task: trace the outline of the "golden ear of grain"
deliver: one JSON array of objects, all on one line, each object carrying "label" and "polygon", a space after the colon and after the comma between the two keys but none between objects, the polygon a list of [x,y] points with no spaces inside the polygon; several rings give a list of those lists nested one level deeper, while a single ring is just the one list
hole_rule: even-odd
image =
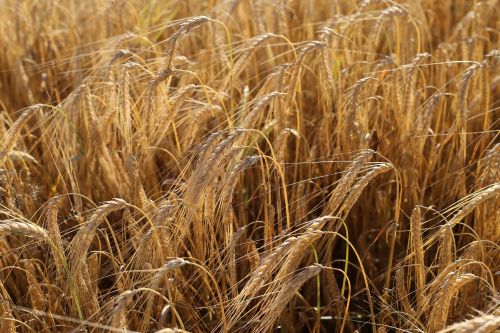
[{"label": "golden ear of grain", "polygon": [[295,295],[296,291],[307,281],[321,272],[323,267],[319,264],[315,264],[304,268],[294,275],[292,277],[281,289],[266,309],[270,309],[262,314],[261,313],[262,318],[259,319],[255,332],[266,332],[270,331],[274,323],[277,321],[278,317],[273,314],[277,313],[281,313],[288,303]]},{"label": "golden ear of grain", "polygon": [[[444,230],[444,228],[453,227],[480,205],[485,202],[493,198],[497,197],[500,191],[500,183],[494,183],[478,191],[474,192],[467,196],[467,202],[461,204],[461,208],[457,211],[447,223],[447,224],[441,227],[441,230]],[[439,231],[432,236],[427,239],[424,243],[424,247],[426,247],[433,243],[442,235]]]},{"label": "golden ear of grain", "polygon": [[311,230],[306,231],[303,235],[299,236],[297,241],[290,253],[286,258],[281,266],[281,267],[275,278],[276,281],[279,281],[290,274],[294,272],[307,252],[307,249],[313,242],[321,237],[323,233],[321,230]]},{"label": "golden ear of grain", "polygon": [[98,253],[94,253],[89,256],[88,261],[88,278],[91,290],[92,290],[92,294],[97,296],[99,290],[98,285],[100,278],[100,268],[99,255]]},{"label": "golden ear of grain", "polygon": [[410,134],[416,122],[416,113],[414,113],[416,99],[415,92],[415,88],[417,81],[417,76],[416,74],[419,67],[420,63],[429,58],[431,55],[427,53],[420,53],[415,56],[409,64],[404,67],[408,68],[406,75],[406,80],[404,84],[403,91],[404,89],[405,102],[402,110],[407,113],[405,127],[402,131],[408,134]]},{"label": "golden ear of grain", "polygon": [[283,97],[283,93],[277,92],[279,91],[275,91],[260,97],[256,102],[249,113],[241,120],[241,127],[247,129],[253,128],[257,126],[257,121],[268,104],[274,99],[278,98]]},{"label": "golden ear of grain", "polygon": [[313,242],[321,237],[323,233],[322,228],[330,221],[334,218],[330,216],[324,216],[316,219],[312,220],[307,223],[308,227],[304,233],[297,237],[297,241],[293,245],[288,254],[284,259],[279,270],[274,280],[279,281],[294,272],[307,252],[307,249]]},{"label": "golden ear of grain", "polygon": [[356,176],[359,172],[364,164],[374,155],[374,151],[370,150],[367,150],[360,153],[356,158],[348,169],[345,174],[339,181],[337,185],[330,195],[328,202],[325,206],[324,211],[327,214],[334,214],[337,209],[342,203],[342,202],[352,185],[354,181]]},{"label": "golden ear of grain", "polygon": [[261,260],[257,247],[255,243],[256,242],[251,239],[247,239],[246,245],[245,248],[245,256],[248,262],[250,272],[252,272],[256,270]]},{"label": "golden ear of grain", "polygon": [[253,156],[249,156],[238,162],[236,164],[229,172],[224,178],[225,178],[224,182],[221,186],[220,192],[221,197],[220,202],[220,214],[226,214],[227,210],[230,209],[233,197],[234,192],[240,175],[244,170],[249,168],[255,164],[259,160],[260,156],[254,155]]},{"label": "golden ear of grain", "polygon": [[45,311],[46,309],[46,305],[47,301],[45,297],[44,293],[36,277],[37,276],[35,268],[31,261],[32,260],[24,260],[23,263],[26,270],[25,274],[28,285],[28,293],[30,297],[31,303],[34,310]]},{"label": "golden ear of grain", "polygon": [[173,60],[174,60],[180,38],[186,34],[193,29],[210,20],[207,16],[198,16],[196,17],[190,17],[180,24],[179,30],[172,35],[167,41],[166,56],[165,64],[164,68],[168,70],[173,69]]},{"label": "golden ear of grain", "polygon": [[237,283],[236,260],[236,252],[235,248],[240,239],[247,230],[246,226],[244,226],[231,236],[231,239],[228,245],[227,258],[223,264],[227,268],[228,272],[229,287],[234,298],[237,293],[236,287],[237,289]]},{"label": "golden ear of grain", "polygon": [[[237,301],[233,309],[228,312],[228,327],[232,327],[241,317],[250,300],[263,288],[265,290],[266,286],[264,284],[275,270],[279,269],[276,276],[267,288],[266,295],[275,295],[275,289],[282,285],[283,281],[290,279],[304,254],[306,249],[315,239],[319,238],[322,234],[321,228],[329,221],[334,218],[330,216],[325,216],[310,221],[304,234],[298,237],[292,236],[289,237],[264,259],[252,274],[249,280],[243,289],[236,298]],[[267,297],[259,300],[260,305],[266,302]],[[282,302],[278,302],[280,307]]]},{"label": "golden ear of grain", "polygon": [[459,100],[458,101],[459,109],[457,113],[457,129],[463,131],[465,130],[465,128],[467,117],[467,102],[468,92],[473,74],[482,67],[478,64],[474,64],[467,68],[463,74],[461,78],[459,90],[458,95]]},{"label": "golden ear of grain", "polygon": [[11,306],[10,305],[12,301],[10,297],[1,280],[0,281],[0,331],[7,333],[16,333],[16,322],[12,312]]},{"label": "golden ear of grain", "polygon": [[[480,238],[485,240],[489,240],[495,243],[500,243],[500,216],[498,213],[498,207],[500,204],[500,196],[496,196],[495,198],[487,203],[481,204],[481,208],[476,210],[476,214],[474,220],[474,228],[477,232]],[[478,189],[497,182],[500,178],[500,144],[497,144],[493,147],[485,152],[485,156],[480,162],[478,166],[476,185]]]},{"label": "golden ear of grain", "polygon": [[247,42],[248,45],[245,47],[243,53],[242,51],[231,70],[231,75],[228,75],[225,82],[223,83],[222,88],[224,91],[228,89],[229,85],[240,75],[243,70],[245,65],[249,60],[254,50],[255,50],[262,44],[268,40],[272,38],[276,37],[276,35],[272,33],[262,33],[261,35],[254,37]]},{"label": "golden ear of grain", "polygon": [[4,153],[8,153],[13,148],[15,144],[19,134],[22,128],[35,112],[42,109],[43,106],[41,104],[37,104],[30,107],[22,113],[20,117],[14,122],[7,132],[2,140],[2,149]]},{"label": "golden ear of grain", "polygon": [[227,311],[227,326],[229,330],[241,320],[246,308],[254,297],[254,296],[258,294],[264,284],[275,269],[280,263],[283,258],[297,240],[295,236],[290,236],[282,243],[275,248],[267,257],[263,258],[256,269],[252,272],[250,274],[248,281],[229,307]]},{"label": "golden ear of grain", "polygon": [[342,214],[347,215],[361,194],[364,189],[373,179],[379,175],[389,171],[393,169],[393,166],[387,163],[383,163],[376,166],[372,167],[370,171],[361,178],[350,190],[349,194],[339,210]]},{"label": "golden ear of grain", "polygon": [[439,244],[438,257],[438,272],[441,272],[445,270],[447,266],[451,264],[453,260],[453,234],[452,230],[450,226],[446,225],[442,232],[441,240]]},{"label": "golden ear of grain", "polygon": [[452,299],[463,285],[476,279],[477,277],[472,274],[463,274],[459,275],[452,271],[448,276],[439,292],[436,296],[429,320],[428,325],[428,332],[436,332],[443,329],[448,321],[449,309]]},{"label": "golden ear of grain", "polygon": [[253,3],[253,11],[257,21],[257,25],[258,33],[261,34],[265,33],[266,30],[265,25],[264,16],[263,5],[262,0],[255,0]]},{"label": "golden ear of grain", "polygon": [[248,282],[238,296],[239,297],[245,299],[253,297],[258,291],[262,285],[282,259],[284,256],[293,246],[298,240],[296,237],[292,236],[287,238],[284,242],[274,249],[268,256],[263,259],[256,270],[252,274]]},{"label": "golden ear of grain", "polygon": [[398,302],[401,302],[403,308],[405,312],[405,313],[412,314],[412,316],[415,312],[410,303],[408,297],[408,293],[407,289],[405,285],[406,284],[404,270],[405,269],[401,268],[396,271],[395,279],[396,283],[396,293]]},{"label": "golden ear of grain", "polygon": [[472,199],[459,210],[448,223],[453,226],[474,210],[477,206],[493,197],[497,196],[500,192],[500,183],[496,183],[470,195]]},{"label": "golden ear of grain", "polygon": [[421,210],[417,205],[412,212],[410,221],[410,225],[412,245],[413,250],[415,253],[415,261],[414,265],[415,273],[415,286],[416,294],[417,312],[418,312],[426,307],[426,297],[424,288],[426,279],[423,247],[422,236],[422,223]]},{"label": "golden ear of grain", "polygon": [[51,249],[56,269],[56,278],[60,284],[63,282],[65,274],[67,270],[67,264],[66,260],[60,231],[57,218],[59,208],[62,203],[62,197],[57,197],[50,200],[49,203],[46,214],[47,227],[50,240]]},{"label": "golden ear of grain", "polygon": [[127,321],[126,316],[129,304],[134,293],[133,291],[128,290],[118,295],[115,306],[111,315],[111,321],[110,326],[120,328],[127,332]]},{"label": "golden ear of grain", "polygon": [[[151,118],[156,115],[156,96],[158,91],[158,87],[161,83],[169,78],[178,72],[174,69],[167,69],[163,70],[156,74],[149,84],[147,96],[148,96],[147,101],[147,105],[146,109]],[[147,135],[147,133],[144,134]]]},{"label": "golden ear of grain", "polygon": [[75,286],[76,284],[76,293],[81,296],[78,298],[85,301],[84,312],[89,316],[95,314],[100,313],[100,306],[98,300],[98,291],[94,288],[95,284],[91,279],[88,263],[89,265],[90,260],[83,256],[79,265],[80,269],[77,276]]},{"label": "golden ear of grain", "polygon": [[110,201],[105,202],[96,209],[84,226],[82,226],[70,243],[69,247],[70,251],[69,257],[69,261],[72,267],[72,272],[77,271],[82,259],[86,257],[87,252],[93,239],[98,226],[107,215],[118,210],[125,208],[127,204],[124,200],[116,198]]},{"label": "golden ear of grain", "polygon": [[288,17],[286,8],[287,4],[286,5],[287,0],[279,0],[279,2],[276,7],[276,9],[278,12],[279,19],[278,20],[278,24],[280,33],[284,35],[287,35],[289,30],[288,25]]},{"label": "golden ear of grain", "polygon": [[500,315],[493,315],[483,314],[467,320],[450,325],[439,331],[439,333],[489,333],[496,332],[500,327]]},{"label": "golden ear of grain", "polygon": [[11,219],[7,220],[0,220],[0,233],[14,234],[21,235],[34,238],[42,241],[46,241],[49,239],[49,235],[47,231],[43,228],[36,225],[32,223]]},{"label": "golden ear of grain", "polygon": [[35,164],[38,164],[38,162],[34,157],[27,153],[22,151],[12,150],[11,150],[7,152],[6,156],[12,161],[28,162],[28,161]]}]

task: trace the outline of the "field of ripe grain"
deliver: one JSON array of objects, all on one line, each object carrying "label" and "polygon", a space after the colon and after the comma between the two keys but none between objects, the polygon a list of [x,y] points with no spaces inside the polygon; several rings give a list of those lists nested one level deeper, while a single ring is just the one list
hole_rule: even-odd
[{"label": "field of ripe grain", "polygon": [[500,327],[500,0],[129,0],[0,0],[0,329],[1,333],[64,332],[239,332],[313,333],[331,332],[496,332]]}]

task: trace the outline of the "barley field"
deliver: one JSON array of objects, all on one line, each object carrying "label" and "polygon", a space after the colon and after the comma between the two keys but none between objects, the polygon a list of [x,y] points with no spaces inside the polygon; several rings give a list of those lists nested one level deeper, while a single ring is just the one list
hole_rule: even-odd
[{"label": "barley field", "polygon": [[500,321],[500,0],[127,0],[0,0],[0,329],[1,333],[28,332],[316,332],[499,332]]}]

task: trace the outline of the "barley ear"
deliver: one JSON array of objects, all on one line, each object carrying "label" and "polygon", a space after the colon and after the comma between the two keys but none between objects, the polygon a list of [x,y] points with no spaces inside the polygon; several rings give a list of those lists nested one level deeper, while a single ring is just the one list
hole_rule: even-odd
[{"label": "barley ear", "polygon": [[425,308],[426,306],[426,300],[425,289],[424,291],[426,277],[425,276],[425,267],[421,227],[422,223],[421,211],[418,206],[413,209],[410,221],[411,234],[413,251],[415,252],[415,262],[414,266],[415,272],[415,284],[416,294],[417,312]]}]

